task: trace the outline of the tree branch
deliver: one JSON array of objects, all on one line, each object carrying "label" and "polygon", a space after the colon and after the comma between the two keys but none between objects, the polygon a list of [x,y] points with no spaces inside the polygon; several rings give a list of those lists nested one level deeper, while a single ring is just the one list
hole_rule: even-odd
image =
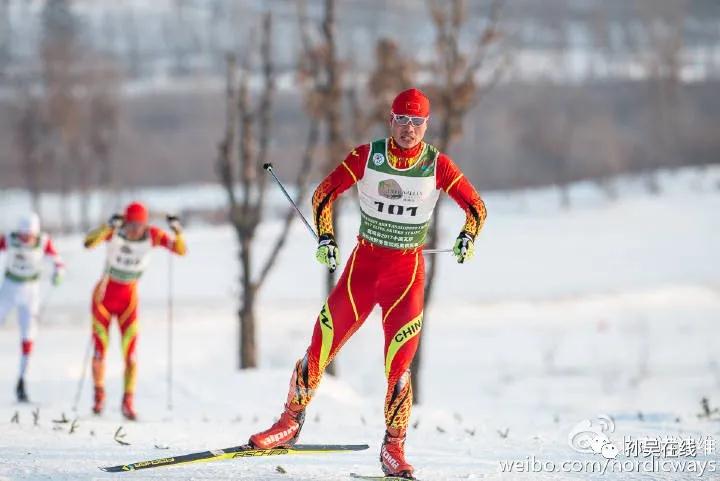
[{"label": "tree branch", "polygon": [[[298,189],[296,204],[301,205],[305,198],[312,168],[313,160],[315,157],[315,149],[318,142],[320,128],[318,122],[312,122],[309,131],[301,166],[296,179],[295,184]],[[289,231],[297,215],[294,208],[290,207],[286,214],[282,231],[278,236],[272,249],[263,267],[256,283],[258,288],[264,283],[268,274],[273,267],[278,257],[278,253],[284,246],[289,237]]]},{"label": "tree branch", "polygon": [[230,205],[230,218],[231,222],[235,223],[237,214],[237,201],[235,193],[235,173],[233,167],[233,155],[235,139],[235,131],[237,122],[236,111],[235,71],[236,69],[236,60],[234,54],[228,54],[226,60],[227,64],[226,85],[226,118],[225,133],[222,140],[218,144],[218,157],[216,166],[219,177],[228,197],[228,201]]},{"label": "tree branch", "polygon": [[[261,48],[261,58],[264,80],[264,87],[262,97],[259,106],[259,148],[257,162],[253,164],[253,177],[257,175],[258,168],[267,162],[271,126],[272,106],[272,101],[275,91],[275,76],[274,65],[272,61],[272,14],[268,11],[263,18],[263,30]],[[267,183],[265,174],[259,179],[257,179],[258,189],[258,197],[255,206],[255,215],[259,220],[264,204],[266,187]]]}]

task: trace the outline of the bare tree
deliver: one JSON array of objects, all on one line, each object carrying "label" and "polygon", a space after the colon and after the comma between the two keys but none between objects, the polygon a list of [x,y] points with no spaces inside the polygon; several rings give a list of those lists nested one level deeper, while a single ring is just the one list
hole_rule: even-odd
[{"label": "bare tree", "polygon": [[[323,124],[325,128],[324,150],[327,156],[321,170],[323,174],[327,174],[333,170],[349,149],[348,141],[343,134],[343,91],[342,76],[344,67],[337,52],[336,21],[336,0],[324,0],[323,17],[321,23],[319,35],[313,35],[307,17],[304,0],[298,3],[298,15],[300,26],[302,51],[300,55],[299,73],[304,92],[306,111],[315,122]],[[335,274],[328,271],[326,275],[326,291],[330,293],[335,283]],[[336,208],[333,213],[333,223],[336,227],[336,238],[338,237],[339,225]],[[333,361],[326,369],[329,374],[336,374],[336,367]],[[339,205],[339,198],[336,202],[336,207]]]},{"label": "bare tree", "polygon": [[[257,255],[253,248],[258,227],[264,216],[266,177],[261,170],[268,157],[272,110],[275,93],[275,70],[272,58],[272,15],[268,12],[263,16],[260,50],[260,58],[262,73],[262,86],[259,100],[256,105],[252,105],[249,89],[250,57],[244,59],[239,82],[236,78],[236,61],[233,55],[228,56],[226,91],[226,124],[224,136],[218,147],[217,171],[228,198],[230,220],[235,230],[239,245],[239,259],[241,270],[240,284],[242,289],[239,312],[239,369],[257,367],[255,304],[258,292],[274,265],[288,237],[289,231],[295,216],[291,208],[287,211],[281,231],[275,239],[273,247],[257,272],[254,267]],[[302,165],[295,182],[298,187],[298,203],[307,195],[308,178],[318,137],[318,127],[313,123],[309,129],[306,147],[302,160]],[[237,157],[233,154],[237,142]]]},{"label": "bare tree", "polygon": [[651,150],[655,158],[645,175],[648,189],[654,193],[659,192],[660,188],[655,172],[658,167],[676,165],[678,154],[679,125],[677,121],[680,105],[680,94],[683,42],[683,34],[687,5],[686,0],[661,0],[663,1],[645,2],[640,4],[644,18],[644,31],[646,47],[645,66],[652,103],[651,114],[653,120],[655,149]]},{"label": "bare tree", "polygon": [[113,168],[113,151],[117,143],[119,124],[120,75],[115,65],[111,62],[99,58],[93,63],[94,67],[88,74],[87,91],[88,93],[85,104],[87,122],[85,126],[85,140],[87,144],[89,153],[97,167],[97,185],[103,191],[111,194],[103,211],[111,210],[117,191]]},{"label": "bare tree", "polygon": [[[488,5],[489,11],[486,22],[481,26],[474,42],[466,49],[461,46],[460,36],[467,25],[466,4],[465,0],[427,0],[436,34],[435,42],[436,52],[435,60],[428,67],[436,80],[425,86],[433,106],[433,124],[437,141],[435,143],[440,151],[447,152],[451,145],[463,132],[463,120],[468,112],[477,105],[481,98],[496,85],[508,68],[510,59],[499,24],[499,16],[503,0],[492,0]],[[425,326],[427,326],[427,311],[431,302],[435,277],[437,270],[436,259],[430,258],[426,278],[425,307]],[[421,347],[414,358],[412,374],[413,387],[417,400],[421,400],[421,387],[419,374],[423,357]],[[428,235],[428,248],[437,248],[440,209],[436,209]]]},{"label": "bare tree", "polygon": [[60,178],[61,206],[60,225],[61,230],[66,231],[70,228],[68,214],[67,197],[72,186],[73,175],[72,162],[78,158],[80,147],[80,110],[77,95],[79,91],[78,79],[79,47],[77,21],[67,0],[48,0],[43,11],[44,35],[41,47],[41,54],[43,69],[43,79],[49,124],[57,133],[53,138],[60,140],[52,157],[56,162],[55,168]]},{"label": "bare tree", "polygon": [[18,119],[15,126],[15,138],[17,149],[20,155],[21,169],[25,182],[26,187],[30,193],[33,210],[41,216],[40,196],[42,192],[42,173],[45,169],[47,159],[43,151],[43,142],[47,135],[49,127],[42,111],[42,105],[38,98],[32,95],[27,90],[21,95],[22,103],[18,109],[17,115]]},{"label": "bare tree", "polygon": [[[400,92],[413,86],[418,67],[417,62],[412,58],[402,53],[398,45],[394,40],[387,38],[382,38],[377,41],[375,49],[375,66],[368,79],[367,88],[370,94],[371,100],[370,110],[365,117],[365,123],[375,124],[387,129],[389,118],[390,107],[395,96]],[[361,114],[359,118],[364,118]],[[364,134],[366,129],[362,129]]]},{"label": "bare tree", "polygon": [[10,0],[0,0],[0,80],[5,76],[5,68],[12,62],[12,46],[13,28],[9,12]]},{"label": "bare tree", "polygon": [[111,185],[111,154],[118,126],[118,115],[120,76],[114,64],[80,41],[80,26],[68,0],[47,0],[43,11],[44,33],[40,50],[42,65],[43,91],[40,108],[46,127],[42,140],[45,163],[52,163],[60,181],[61,203],[60,229],[66,231],[71,228],[68,216],[67,196],[71,190],[78,189],[80,194],[80,227],[86,231],[91,225],[90,212],[91,191],[99,183],[103,188]]}]

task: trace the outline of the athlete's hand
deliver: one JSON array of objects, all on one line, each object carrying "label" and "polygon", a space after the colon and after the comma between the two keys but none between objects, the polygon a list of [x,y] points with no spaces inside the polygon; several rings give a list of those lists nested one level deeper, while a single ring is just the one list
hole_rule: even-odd
[{"label": "athlete's hand", "polygon": [[463,230],[458,236],[455,242],[453,249],[453,253],[456,257],[458,263],[463,263],[470,260],[474,255],[474,245],[473,238],[470,234]]},{"label": "athlete's hand", "polygon": [[57,266],[59,267],[56,267],[52,276],[52,283],[55,287],[59,286],[62,282],[64,278],[65,271],[63,267]]},{"label": "athlete's hand", "polygon": [[118,229],[123,225],[124,219],[123,215],[116,213],[112,215],[108,221],[108,226],[113,229]]},{"label": "athlete's hand", "polygon": [[316,258],[320,263],[326,265],[329,269],[333,273],[340,263],[339,251],[333,235],[329,234],[324,234],[319,237],[318,246],[316,253]]},{"label": "athlete's hand", "polygon": [[166,217],[166,219],[170,228],[171,229],[177,234],[181,232],[182,230],[182,226],[178,216],[173,215],[169,214]]}]

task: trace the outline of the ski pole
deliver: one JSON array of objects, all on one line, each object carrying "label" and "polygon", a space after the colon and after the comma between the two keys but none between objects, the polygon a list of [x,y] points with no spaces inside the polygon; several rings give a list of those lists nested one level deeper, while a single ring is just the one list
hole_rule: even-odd
[{"label": "ski pole", "polygon": [[425,254],[433,254],[446,253],[450,253],[454,251],[451,249],[424,249],[423,252]]},{"label": "ski pole", "polygon": [[74,412],[78,410],[77,409],[87,371],[87,367],[89,363],[89,359],[92,346],[93,342],[93,338],[91,335],[88,343],[84,358],[82,371],[80,380],[79,381],[72,409]]},{"label": "ski pole", "polygon": [[168,354],[167,365],[168,369],[167,376],[167,406],[168,410],[172,410],[172,401],[173,373],[172,369],[173,351],[173,287],[173,255],[171,252],[168,262],[168,337],[167,341],[168,343],[167,350]]},{"label": "ski pole", "polygon": [[[171,411],[173,408],[173,398],[172,394],[173,388],[173,336],[174,314],[174,285],[173,262],[174,253],[171,252],[168,261],[168,287],[167,310],[168,331],[167,332],[167,409]],[[179,225],[178,216],[166,212],[166,220],[172,229],[175,222]]]},{"label": "ski pole", "polygon": [[317,242],[318,238],[318,235],[309,223],[296,204],[292,199],[284,187],[282,183],[275,174],[271,163],[267,163],[263,165],[264,169],[270,173],[282,191],[286,198],[292,205],[309,231]]}]

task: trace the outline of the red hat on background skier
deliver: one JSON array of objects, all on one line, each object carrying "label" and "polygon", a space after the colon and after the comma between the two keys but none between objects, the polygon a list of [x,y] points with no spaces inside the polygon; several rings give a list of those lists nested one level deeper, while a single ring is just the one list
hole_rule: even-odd
[{"label": "red hat on background skier", "polygon": [[132,202],[126,207],[124,215],[124,221],[128,223],[147,224],[149,217],[148,210],[142,203],[138,202]]},{"label": "red hat on background skier", "polygon": [[427,96],[420,90],[415,88],[411,88],[399,93],[394,100],[392,104],[392,113],[399,115],[426,117],[430,116],[430,102]]}]

